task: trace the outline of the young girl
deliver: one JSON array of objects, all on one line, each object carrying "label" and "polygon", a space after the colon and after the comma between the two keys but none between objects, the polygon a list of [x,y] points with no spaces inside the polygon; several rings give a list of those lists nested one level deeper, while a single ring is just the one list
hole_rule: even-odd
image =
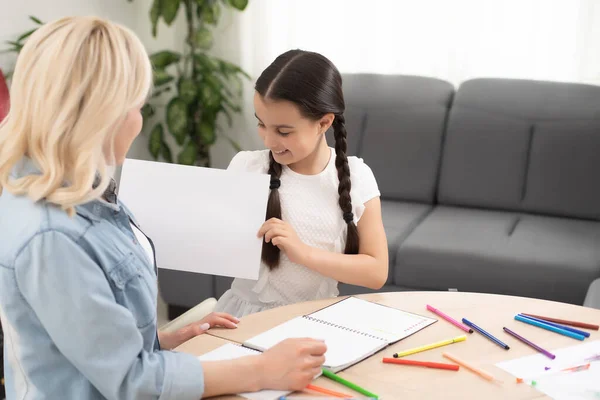
[{"label": "young girl", "polygon": [[[375,289],[383,287],[388,275],[388,248],[381,215],[380,193],[371,170],[361,159],[347,156],[346,132],[344,114],[345,107],[340,73],[328,59],[317,53],[295,50],[282,54],[262,73],[255,86],[254,106],[260,135],[268,150],[238,153],[232,161],[228,169],[271,174],[270,191],[266,221],[257,235],[264,237],[261,268],[258,281],[235,278],[231,288],[218,301],[216,309],[239,317],[266,309],[297,302],[338,296],[338,281]],[[333,125],[335,150],[328,146],[325,133]]]},{"label": "young girl", "polygon": [[194,355],[169,351],[188,339],[215,325],[235,328],[236,318],[225,314],[213,314],[174,333],[157,332],[156,309],[157,286],[152,242],[139,229],[133,217],[115,197],[106,166],[120,164],[143,125],[140,110],[151,87],[152,69],[143,45],[130,30],[97,18],[75,17],[62,19],[40,27],[27,41],[18,58],[11,88],[12,105],[8,115],[0,126],[0,317],[5,336],[6,386],[8,399],[164,399],[191,400],[227,393],[254,391],[265,388],[280,389],[300,389],[305,387],[320,370],[326,349],[324,343],[308,339],[288,340],[259,355],[232,360],[200,363]]}]

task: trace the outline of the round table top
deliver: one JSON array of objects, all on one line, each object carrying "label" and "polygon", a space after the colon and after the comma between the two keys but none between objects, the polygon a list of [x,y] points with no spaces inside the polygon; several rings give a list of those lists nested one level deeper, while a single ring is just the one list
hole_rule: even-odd
[{"label": "round table top", "polygon": [[[591,330],[591,336],[584,342],[516,321],[513,317],[519,313],[528,313],[569,320],[600,324],[600,310],[562,303],[530,298],[476,293],[446,292],[392,292],[358,295],[357,297],[414,313],[436,318],[438,322],[386,348],[367,359],[339,373],[343,377],[377,394],[384,400],[401,398],[420,399],[440,398],[449,399],[483,398],[488,399],[523,399],[546,398],[544,394],[528,385],[517,383],[515,377],[494,365],[499,362],[536,354],[535,350],[505,333],[502,328],[506,327],[515,331],[548,351],[600,340],[600,332]],[[294,317],[311,313],[342,299],[338,298],[293,304],[249,315],[241,319],[237,329],[224,329],[216,328],[183,344],[177,350],[199,355],[207,352],[228,341],[240,343]],[[426,310],[427,303],[460,321],[463,317],[468,319],[510,346],[510,350],[505,350],[477,332],[469,335],[466,341],[415,354],[411,359],[449,363],[441,354],[447,351],[493,374],[503,383],[492,383],[463,368],[456,372],[381,363],[382,357],[391,357],[394,353],[462,335],[466,333],[433,313]],[[350,394],[348,389],[321,376],[314,384]]]}]

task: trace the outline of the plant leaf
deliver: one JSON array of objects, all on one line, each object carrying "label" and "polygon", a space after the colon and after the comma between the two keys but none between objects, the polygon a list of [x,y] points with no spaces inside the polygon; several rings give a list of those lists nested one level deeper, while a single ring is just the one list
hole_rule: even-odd
[{"label": "plant leaf", "polygon": [[200,28],[195,34],[193,39],[196,46],[203,50],[207,50],[211,48],[213,43],[213,39],[211,31],[205,28]]},{"label": "plant leaf", "polygon": [[19,37],[17,40],[17,42],[20,42],[28,37],[32,34],[37,30],[37,28],[26,32],[20,36]]},{"label": "plant leaf", "polygon": [[237,74],[241,74],[248,79],[251,80],[251,77],[237,65],[231,63],[221,59],[215,58],[217,59],[215,59],[219,66],[219,68],[223,74],[229,76]]},{"label": "plant leaf", "polygon": [[142,107],[141,112],[143,119],[145,120],[153,116],[155,112],[154,108],[151,104],[147,103]]},{"label": "plant leaf", "polygon": [[161,69],[157,69],[153,71],[154,86],[157,87],[168,83],[175,79],[172,75],[169,74],[165,71]]},{"label": "plant leaf", "polygon": [[150,18],[152,26],[152,36],[155,37],[157,36],[157,28],[159,19],[161,15],[162,4],[163,0],[154,0],[150,11]]},{"label": "plant leaf", "polygon": [[188,124],[188,108],[186,103],[181,99],[175,96],[167,105],[166,115],[167,125],[170,132],[175,138],[178,144],[183,145],[187,136]]},{"label": "plant leaf", "polygon": [[203,7],[198,9],[199,15],[197,16],[201,17],[202,21],[208,24],[216,25],[221,15],[221,9],[219,3],[215,1],[210,7]]},{"label": "plant leaf", "polygon": [[154,91],[152,95],[152,98],[154,98],[158,97],[163,94],[170,91],[171,89],[170,85],[159,90]]},{"label": "plant leaf", "polygon": [[180,7],[180,0],[162,0],[161,14],[166,24],[170,26],[176,18],[178,11]]},{"label": "plant leaf", "polygon": [[248,4],[248,0],[229,0],[229,3],[235,8],[240,11],[242,11],[246,8]]},{"label": "plant leaf", "polygon": [[208,114],[204,114],[198,128],[198,134],[201,143],[207,145],[213,145],[216,141],[216,130],[214,116]]},{"label": "plant leaf", "polygon": [[197,157],[197,145],[192,141],[188,141],[183,150],[179,153],[178,158],[178,163],[185,165],[194,165],[196,161]]},{"label": "plant leaf", "polygon": [[164,160],[168,162],[169,163],[173,163],[172,153],[168,145],[164,142],[162,144],[161,150],[161,154]]},{"label": "plant leaf", "polygon": [[37,18],[33,16],[29,16],[29,19],[37,24],[42,25],[43,25],[43,22]]},{"label": "plant leaf", "polygon": [[209,85],[203,85],[201,91],[201,100],[202,104],[205,109],[218,109],[221,103],[222,96],[219,89],[214,88]]},{"label": "plant leaf", "polygon": [[177,62],[181,59],[181,55],[182,54],[166,50],[165,50],[153,54],[150,56],[150,60],[155,68],[159,69],[163,69],[172,64]]},{"label": "plant leaf", "polygon": [[198,92],[197,86],[193,79],[189,78],[182,78],[179,82],[178,86],[179,96],[184,102],[188,104],[192,102],[196,99]]},{"label": "plant leaf", "polygon": [[163,128],[161,124],[156,124],[153,128],[150,134],[149,143],[149,150],[154,159],[158,159],[162,146],[164,133],[163,132]]}]

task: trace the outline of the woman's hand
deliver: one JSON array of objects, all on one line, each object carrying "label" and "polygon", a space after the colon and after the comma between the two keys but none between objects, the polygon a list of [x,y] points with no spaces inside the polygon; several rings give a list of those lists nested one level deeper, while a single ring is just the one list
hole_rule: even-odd
[{"label": "woman's hand", "polygon": [[285,340],[258,356],[262,358],[261,363],[262,365],[260,369],[262,373],[261,388],[269,389],[288,390],[303,390],[321,371],[321,367],[325,360],[326,345],[323,341],[306,338],[290,339]]},{"label": "woman's hand", "polygon": [[174,349],[185,342],[205,332],[212,327],[216,326],[220,326],[232,329],[237,327],[237,323],[239,323],[239,319],[229,314],[223,313],[211,313],[199,321],[191,323],[176,331],[172,332],[159,332],[158,335],[161,348],[168,350]]},{"label": "woman's hand", "polygon": [[311,247],[301,241],[292,227],[288,223],[276,218],[271,218],[263,224],[258,234],[258,237],[263,237],[268,244],[270,242],[286,253],[287,257],[294,263],[305,265],[310,252]]}]

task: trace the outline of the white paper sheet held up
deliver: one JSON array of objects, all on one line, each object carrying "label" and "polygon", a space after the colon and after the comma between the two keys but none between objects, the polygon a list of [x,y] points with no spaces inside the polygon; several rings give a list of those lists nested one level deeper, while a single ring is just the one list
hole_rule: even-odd
[{"label": "white paper sheet held up", "polygon": [[[210,352],[198,357],[199,360],[204,361],[213,361],[228,360],[242,357],[250,355],[259,354],[257,351],[247,348],[229,343],[228,343]],[[253,400],[275,400],[290,393],[290,391],[263,390],[258,392],[242,393],[237,395]]]},{"label": "white paper sheet held up", "polygon": [[173,164],[127,159],[123,165],[119,187],[119,197],[134,214],[142,229],[155,243],[157,264],[161,268],[251,279],[258,279],[262,241],[256,235],[264,221],[268,196],[269,176],[265,174],[238,172]]},{"label": "white paper sheet held up", "polygon": [[[591,361],[600,355],[600,340],[557,350],[551,349],[546,349],[557,356],[553,361],[543,355],[537,354],[499,363],[495,365],[518,378],[523,378],[526,384],[531,384],[531,381],[536,381],[535,388],[554,399],[567,400],[597,399],[600,395],[600,361]],[[589,364],[590,368],[576,372],[563,372],[562,369]]]}]

